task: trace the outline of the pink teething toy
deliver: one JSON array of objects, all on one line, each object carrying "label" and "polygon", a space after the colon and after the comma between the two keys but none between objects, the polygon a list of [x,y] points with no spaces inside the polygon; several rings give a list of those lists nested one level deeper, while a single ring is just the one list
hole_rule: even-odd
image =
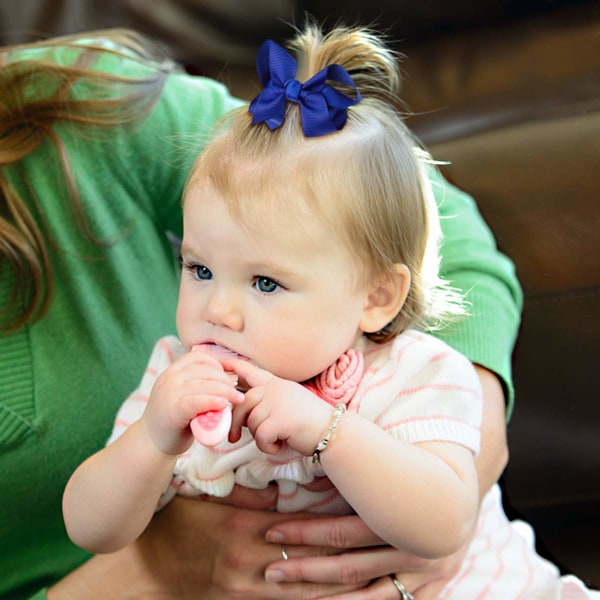
[{"label": "pink teething toy", "polygon": [[[347,404],[355,394],[364,372],[364,359],[361,352],[350,349],[339,358],[336,362],[323,372],[303,384],[309,390],[327,402],[334,406],[340,403]],[[231,426],[232,414],[231,405],[224,410],[207,411],[198,415],[189,423],[197,442],[207,446],[215,446],[225,439]],[[223,347],[212,344],[200,344],[192,347],[192,351],[203,351],[217,358],[232,358],[239,357],[236,353]],[[237,376],[233,373],[229,373],[232,378],[233,384],[237,386]]]},{"label": "pink teething toy", "polygon": [[[231,427],[232,415],[231,405],[222,410],[210,410],[199,414],[191,420],[190,427],[195,438],[199,443],[208,446],[215,446],[225,440]],[[192,347],[192,351],[203,351],[217,358],[227,358],[238,357],[237,354],[223,347],[212,344],[200,344]],[[234,384],[237,384],[237,376],[233,373],[229,373]]]},{"label": "pink teething toy", "polygon": [[232,411],[230,406],[222,410],[208,411],[199,414],[191,420],[190,427],[195,438],[201,444],[207,446],[215,446],[222,442],[227,436],[231,426],[232,418]]}]

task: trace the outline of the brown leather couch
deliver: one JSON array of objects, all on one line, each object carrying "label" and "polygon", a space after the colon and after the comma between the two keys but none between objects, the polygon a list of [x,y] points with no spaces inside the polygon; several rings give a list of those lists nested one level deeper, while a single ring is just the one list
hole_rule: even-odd
[{"label": "brown leather couch", "polygon": [[[409,123],[438,159],[451,162],[442,168],[449,179],[475,197],[501,248],[515,263],[525,296],[523,321],[514,356],[515,408],[509,427],[510,462],[502,481],[508,514],[526,519],[535,526],[540,552],[600,590],[600,391],[600,167],[600,3],[596,0],[491,0],[484,2],[342,0],[325,2],[281,0],[252,3],[252,20],[227,13],[234,4],[197,0],[175,0],[156,4],[143,0],[29,1],[29,23],[20,22],[25,12],[2,14],[4,41],[105,26],[130,25],[163,37],[192,69],[221,77],[239,95],[251,97],[255,92],[252,62],[260,39],[290,32],[275,16],[290,20],[299,18],[303,9],[331,23],[337,20],[371,22],[388,31],[406,57],[402,64],[406,75],[403,98],[417,114]],[[177,15],[185,17],[186,29],[169,27]],[[222,57],[235,58],[223,71]],[[174,11],[166,19],[157,9]]]},{"label": "brown leather couch", "polygon": [[513,360],[516,404],[509,426],[510,462],[502,480],[508,514],[523,517],[535,526],[540,552],[550,557],[567,572],[575,573],[591,586],[600,589],[600,273],[600,2],[568,3],[552,10],[491,22],[481,27],[466,26],[423,40],[415,39],[399,46],[406,55],[404,100],[418,113],[410,122],[437,159],[452,163],[442,168],[448,178],[475,197],[482,213],[495,234],[500,248],[514,261],[525,295],[523,320]]}]

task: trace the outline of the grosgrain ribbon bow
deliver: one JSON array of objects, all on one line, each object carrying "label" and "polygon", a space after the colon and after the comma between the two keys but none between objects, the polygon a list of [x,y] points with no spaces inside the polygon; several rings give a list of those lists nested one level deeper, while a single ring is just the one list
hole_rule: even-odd
[{"label": "grosgrain ribbon bow", "polygon": [[[296,80],[297,62],[288,52],[272,40],[267,40],[262,44],[257,56],[257,70],[263,89],[249,106],[249,113],[253,116],[252,124],[265,123],[272,131],[282,125],[288,100],[300,105],[303,134],[307,137],[316,137],[326,135],[342,129],[347,119],[347,108],[359,102],[362,97],[348,72],[340,65],[334,64],[328,66],[303,83]],[[325,82],[332,81],[347,85],[356,91],[356,97],[352,98],[340,92]]]}]

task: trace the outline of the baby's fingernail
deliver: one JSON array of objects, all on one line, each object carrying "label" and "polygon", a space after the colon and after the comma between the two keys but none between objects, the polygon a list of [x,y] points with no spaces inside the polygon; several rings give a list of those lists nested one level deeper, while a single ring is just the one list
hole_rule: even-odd
[{"label": "baby's fingernail", "polygon": [[281,532],[277,531],[267,531],[266,536],[266,541],[270,543],[281,544],[285,542],[285,537]]},{"label": "baby's fingernail", "polygon": [[241,402],[243,402],[245,398],[245,394],[242,392],[238,390],[236,390],[236,399],[240,401]]},{"label": "baby's fingernail", "polygon": [[285,577],[283,572],[276,570],[268,569],[265,574],[265,578],[267,582],[276,583],[285,581]]}]

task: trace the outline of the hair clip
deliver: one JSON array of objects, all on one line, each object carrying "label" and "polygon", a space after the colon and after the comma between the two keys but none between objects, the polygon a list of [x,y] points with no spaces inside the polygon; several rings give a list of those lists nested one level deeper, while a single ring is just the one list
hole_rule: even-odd
[{"label": "hair clip", "polygon": [[[248,112],[253,116],[252,124],[265,123],[272,131],[282,125],[288,100],[300,105],[302,129],[305,137],[316,137],[326,135],[342,129],[347,119],[347,108],[361,101],[361,96],[349,73],[341,65],[333,64],[328,66],[303,83],[296,80],[297,62],[286,50],[270,39],[262,44],[257,56],[257,71],[264,89],[251,101]],[[340,92],[325,82],[333,81],[350,86],[356,91],[356,97],[352,98]]]}]

